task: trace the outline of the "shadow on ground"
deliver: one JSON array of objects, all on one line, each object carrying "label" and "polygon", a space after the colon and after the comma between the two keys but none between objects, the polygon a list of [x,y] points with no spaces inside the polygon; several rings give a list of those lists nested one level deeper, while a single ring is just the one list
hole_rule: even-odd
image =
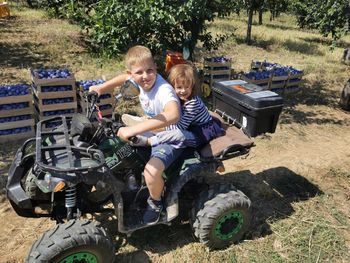
[{"label": "shadow on ground", "polygon": [[251,229],[245,238],[253,239],[265,236],[272,233],[268,221],[271,222],[286,218],[293,214],[294,210],[291,204],[295,202],[304,201],[323,193],[319,188],[304,177],[296,173],[285,167],[276,167],[253,175],[249,170],[231,173],[224,176],[227,177],[232,178],[231,182],[239,189],[240,189],[252,200],[252,211],[253,217]]},{"label": "shadow on ground", "polygon": [[[273,38],[267,39],[269,40],[259,39],[253,38],[251,41],[251,45],[257,47],[261,48],[266,50],[270,48],[269,47],[274,45],[278,43],[277,39]],[[235,37],[236,42],[240,45],[241,44],[246,44],[246,39],[245,37],[241,37],[237,36],[238,37]]]},{"label": "shadow on ground", "polygon": [[[331,38],[327,38],[323,37],[319,36],[321,37],[302,37],[298,38],[306,42],[311,43],[321,44],[325,46],[331,47],[333,41]],[[350,43],[344,40],[338,40],[337,43],[337,47],[344,48],[348,48],[350,45]]]},{"label": "shadow on ground", "polygon": [[[254,239],[268,235],[272,233],[268,222],[276,221],[288,217],[294,213],[292,203],[308,199],[324,193],[318,187],[310,182],[305,178],[284,167],[278,167],[256,174],[252,174],[249,170],[225,174],[219,178],[224,182],[233,184],[250,198],[252,202],[252,212],[253,216],[251,228],[245,238],[248,239]],[[182,224],[173,224],[170,226],[160,225],[141,230],[134,232],[130,238],[118,236],[120,244],[128,243],[141,250],[148,250],[157,253],[163,254],[196,241],[192,235],[192,230],[188,223]],[[133,256],[126,253],[118,255],[119,260],[127,262],[132,261]]]},{"label": "shadow on ground", "polygon": [[[276,45],[281,46],[285,49],[291,52],[294,52],[302,54],[311,55],[316,55],[320,56],[324,55],[324,52],[320,51],[317,44],[301,41],[287,40],[282,43],[276,38],[274,37],[270,37],[272,38],[266,40],[253,37],[251,44],[253,46],[265,49],[266,50],[270,50],[271,48],[272,47]],[[246,44],[246,40],[245,37],[236,37],[235,39],[238,44]]]},{"label": "shadow on ground", "polygon": [[312,110],[308,111],[307,108],[299,109],[299,105],[312,106],[318,105],[321,106],[326,106],[332,108],[340,108],[338,103],[339,97],[339,93],[335,92],[331,89],[326,88],[327,84],[326,84],[321,81],[317,81],[312,84],[312,86],[307,83],[306,85],[302,86],[300,92],[293,94],[286,95],[284,101],[283,113],[280,117],[279,122],[281,124],[285,124],[298,123],[303,125],[314,124],[328,124],[345,125],[349,125],[348,120],[344,119],[339,119],[328,116],[321,111],[319,112]]},{"label": "shadow on ground", "polygon": [[25,33],[18,31],[16,17],[14,17],[8,20],[4,20],[0,21],[0,40],[0,67],[2,66],[18,68],[38,67],[42,67],[46,62],[50,61],[50,57],[48,53],[38,52],[37,53],[37,49],[43,44],[31,42],[16,42],[9,44],[6,40],[6,35],[15,38],[15,37],[21,39]]},{"label": "shadow on ground", "polygon": [[9,44],[0,42],[0,56],[2,59],[0,62],[0,67],[3,66],[19,68],[26,68],[34,66],[37,67],[42,67],[45,63],[49,61],[49,55],[41,52],[39,53],[35,51],[42,45],[29,42],[18,44],[13,44],[9,45]]},{"label": "shadow on ground", "polygon": [[305,42],[290,40],[286,40],[282,45],[285,49],[290,51],[308,55],[314,55],[323,56],[324,54],[324,52],[320,51],[318,45],[313,43]]},{"label": "shadow on ground", "polygon": [[260,26],[265,26],[265,27],[274,29],[289,30],[300,30],[297,28],[292,26],[277,24],[272,24],[266,23]]}]

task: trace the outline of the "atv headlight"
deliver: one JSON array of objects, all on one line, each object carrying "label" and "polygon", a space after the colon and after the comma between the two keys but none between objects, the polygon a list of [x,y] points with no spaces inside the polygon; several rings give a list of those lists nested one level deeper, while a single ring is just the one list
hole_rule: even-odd
[{"label": "atv headlight", "polygon": [[49,173],[46,173],[43,179],[44,180],[38,179],[37,178],[37,182],[36,182],[41,191],[45,193],[53,192],[57,192],[61,191],[66,187],[66,183],[62,178],[52,177],[53,176]]}]

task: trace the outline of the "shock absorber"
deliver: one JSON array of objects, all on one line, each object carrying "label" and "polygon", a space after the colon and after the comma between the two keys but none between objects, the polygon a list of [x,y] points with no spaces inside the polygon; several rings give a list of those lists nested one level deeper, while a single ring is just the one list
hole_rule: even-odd
[{"label": "shock absorber", "polygon": [[76,206],[77,202],[77,193],[76,188],[74,185],[73,187],[69,187],[65,192],[65,206],[67,209],[67,219],[69,220],[73,218],[73,210]]}]

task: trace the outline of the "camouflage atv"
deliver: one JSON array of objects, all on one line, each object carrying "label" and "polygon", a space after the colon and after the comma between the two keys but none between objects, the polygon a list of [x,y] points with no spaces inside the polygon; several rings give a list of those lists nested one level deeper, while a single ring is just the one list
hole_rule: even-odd
[{"label": "camouflage atv", "polygon": [[[115,255],[115,249],[113,241],[106,231],[95,221],[86,219],[88,214],[103,213],[113,213],[117,218],[117,231],[129,235],[135,231],[150,226],[141,222],[149,193],[143,178],[143,169],[150,155],[150,149],[146,147],[135,147],[123,141],[116,136],[118,129],[123,126],[120,122],[98,117],[97,94],[89,94],[87,116],[77,114],[71,118],[60,116],[41,121],[37,125],[36,137],[27,140],[18,150],[9,171],[7,186],[7,196],[17,214],[24,217],[49,217],[57,222],[56,227],[46,232],[32,245],[26,262],[113,262]],[[176,218],[187,214],[195,236],[201,242],[213,249],[222,248],[241,239],[249,227],[251,202],[246,195],[228,183],[207,183],[214,180],[217,171],[223,168],[223,160],[247,153],[253,142],[238,128],[225,125],[226,135],[212,141],[199,152],[188,148],[179,160],[166,170],[164,176],[166,183],[163,199],[165,208],[157,224],[169,224]],[[62,126],[45,132],[45,125],[53,121],[62,121]],[[97,118],[97,124],[92,121]]]}]

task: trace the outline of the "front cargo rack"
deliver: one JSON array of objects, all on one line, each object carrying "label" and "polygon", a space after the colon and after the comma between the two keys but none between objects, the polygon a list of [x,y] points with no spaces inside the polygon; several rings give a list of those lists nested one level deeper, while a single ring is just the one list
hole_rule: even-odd
[{"label": "front cargo rack", "polygon": [[[49,172],[64,173],[81,173],[86,171],[99,169],[106,165],[103,153],[97,149],[74,146],[70,133],[71,117],[61,116],[54,117],[37,122],[36,141],[36,158],[35,162],[39,169]],[[61,122],[61,125],[47,132],[44,127],[51,122]]]}]

